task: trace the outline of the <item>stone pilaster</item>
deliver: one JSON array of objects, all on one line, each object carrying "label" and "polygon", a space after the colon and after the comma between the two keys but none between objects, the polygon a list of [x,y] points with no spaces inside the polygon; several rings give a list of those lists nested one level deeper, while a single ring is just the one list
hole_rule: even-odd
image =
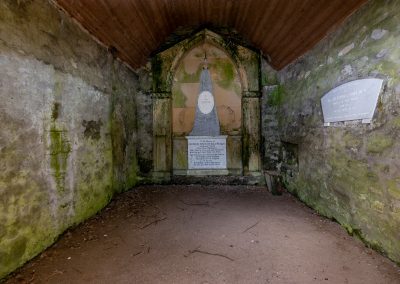
[{"label": "stone pilaster", "polygon": [[243,159],[244,175],[250,175],[257,176],[261,175],[260,145],[260,93],[257,91],[251,92],[247,91],[243,93],[242,98],[243,120]]},{"label": "stone pilaster", "polygon": [[171,92],[165,92],[163,93],[153,93],[153,148],[154,168],[153,175],[155,180],[161,182],[167,182],[171,179],[172,159],[172,123]]}]

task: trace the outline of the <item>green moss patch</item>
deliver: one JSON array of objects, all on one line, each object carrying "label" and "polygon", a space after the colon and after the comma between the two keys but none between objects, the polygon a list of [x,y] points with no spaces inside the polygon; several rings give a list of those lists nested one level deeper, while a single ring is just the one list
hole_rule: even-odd
[{"label": "green moss patch", "polygon": [[370,153],[381,153],[392,146],[394,142],[393,139],[389,136],[380,134],[376,134],[372,136],[367,140],[367,151]]},{"label": "green moss patch", "polygon": [[216,72],[220,75],[220,79],[216,82],[219,86],[226,89],[230,87],[232,85],[235,78],[235,69],[233,65],[229,60],[225,59],[216,59],[214,63],[210,67],[215,68]]},{"label": "green moss patch", "polygon": [[172,93],[173,107],[178,108],[184,108],[186,103],[186,98],[180,87],[182,85],[179,83],[175,83],[172,89]]},{"label": "green moss patch", "polygon": [[279,106],[283,103],[284,95],[285,92],[283,87],[282,85],[278,85],[270,94],[269,96],[268,103],[271,106]]},{"label": "green moss patch", "polygon": [[68,156],[71,151],[71,147],[69,142],[67,139],[67,132],[60,130],[56,126],[54,122],[50,131],[50,166],[52,170],[53,176],[56,182],[57,189],[60,193],[64,191],[65,181],[65,176],[67,168]]}]

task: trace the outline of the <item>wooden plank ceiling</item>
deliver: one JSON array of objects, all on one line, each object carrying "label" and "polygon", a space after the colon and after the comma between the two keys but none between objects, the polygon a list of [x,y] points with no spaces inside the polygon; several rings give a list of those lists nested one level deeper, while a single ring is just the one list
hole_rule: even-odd
[{"label": "wooden plank ceiling", "polygon": [[279,70],[303,54],[342,22],[368,0],[56,0],[59,6],[79,22],[92,34],[107,46],[115,47],[118,56],[134,68],[138,67],[144,64],[152,53],[159,48],[168,37],[172,33],[177,29],[188,26],[193,27],[208,26],[229,27],[240,34],[256,48],[261,50],[270,60],[271,65]]}]

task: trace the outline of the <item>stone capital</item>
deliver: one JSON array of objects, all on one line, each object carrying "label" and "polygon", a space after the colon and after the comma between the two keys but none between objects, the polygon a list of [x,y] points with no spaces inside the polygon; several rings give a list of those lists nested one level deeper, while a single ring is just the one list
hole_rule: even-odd
[{"label": "stone capital", "polygon": [[242,97],[245,98],[260,98],[261,93],[258,91],[243,91],[242,93]]}]

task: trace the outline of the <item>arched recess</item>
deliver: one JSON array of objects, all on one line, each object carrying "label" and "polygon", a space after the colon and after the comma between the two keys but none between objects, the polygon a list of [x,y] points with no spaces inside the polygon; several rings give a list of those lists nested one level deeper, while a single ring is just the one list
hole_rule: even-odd
[{"label": "arched recess", "polygon": [[153,153],[154,163],[153,175],[155,180],[162,181],[168,181],[173,173],[174,164],[173,149],[173,116],[172,93],[175,75],[184,57],[193,49],[204,44],[208,44],[215,47],[224,52],[234,65],[240,82],[241,102],[241,121],[240,138],[241,162],[240,166],[232,167],[231,174],[261,176],[260,151],[260,98],[259,77],[260,55],[252,50],[235,44],[208,30],[203,30],[192,37],[181,42],[170,48],[159,53],[152,58],[153,86]]},{"label": "arched recess", "polygon": [[205,44],[209,44],[214,46],[226,53],[233,63],[238,71],[239,76],[242,88],[242,92],[249,89],[247,77],[246,67],[242,63],[239,57],[237,50],[238,45],[234,47],[231,43],[226,43],[222,37],[208,30],[204,30],[204,31],[197,34],[192,38],[187,41],[187,43],[183,44],[172,61],[166,77],[167,79],[167,83],[166,87],[171,89],[173,84],[173,80],[181,61],[189,51],[197,47]]},{"label": "arched recess", "polygon": [[[175,70],[172,82],[172,165],[174,175],[187,175],[188,166],[187,163],[187,139],[185,138],[191,131],[193,127],[195,116],[195,112],[200,83],[199,80],[201,71],[203,67],[205,54],[207,57],[207,63],[213,82],[213,93],[221,131],[221,135],[227,135],[227,165],[228,173],[232,175],[242,175],[243,171],[242,162],[242,89],[242,79],[234,61],[231,58],[224,50],[209,42],[203,42],[189,50],[181,57]],[[215,175],[219,171],[213,171]]]}]

